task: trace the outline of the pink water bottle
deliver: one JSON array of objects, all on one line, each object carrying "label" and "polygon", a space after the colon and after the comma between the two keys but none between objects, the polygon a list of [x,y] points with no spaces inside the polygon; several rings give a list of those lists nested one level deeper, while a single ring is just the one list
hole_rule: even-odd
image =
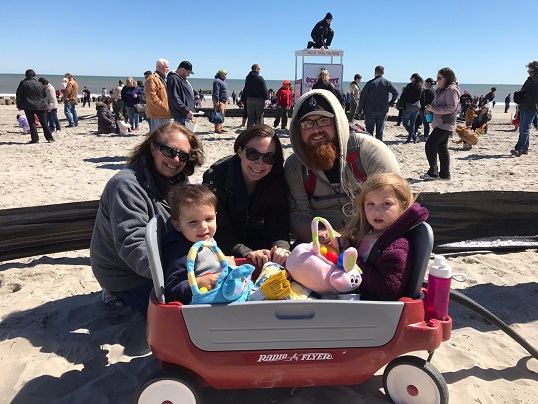
[{"label": "pink water bottle", "polygon": [[446,262],[444,256],[440,255],[435,255],[433,264],[431,266],[429,272],[427,294],[424,301],[426,317],[428,319],[448,320],[448,308],[449,304],[452,269]]}]

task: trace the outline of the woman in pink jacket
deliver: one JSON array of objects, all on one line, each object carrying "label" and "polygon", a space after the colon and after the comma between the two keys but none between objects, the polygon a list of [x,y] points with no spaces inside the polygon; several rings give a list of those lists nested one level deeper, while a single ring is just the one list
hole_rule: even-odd
[{"label": "woman in pink jacket", "polygon": [[[425,110],[433,113],[432,131],[427,140],[425,146],[425,151],[429,166],[428,172],[420,177],[425,180],[438,179],[450,180],[450,161],[448,149],[448,141],[456,127],[456,121],[458,112],[457,108],[459,104],[460,91],[455,74],[451,68],[442,68],[437,75],[437,80],[438,86],[435,92],[435,97],[431,105],[425,106]],[[437,163],[437,156],[439,156],[439,170]]]}]

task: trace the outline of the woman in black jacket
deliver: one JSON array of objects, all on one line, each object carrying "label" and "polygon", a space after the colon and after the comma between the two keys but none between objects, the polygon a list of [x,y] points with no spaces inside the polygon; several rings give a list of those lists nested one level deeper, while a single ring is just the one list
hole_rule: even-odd
[{"label": "woman in black jacket", "polygon": [[430,131],[430,123],[426,120],[425,113],[425,107],[432,104],[433,100],[434,100],[435,94],[433,87],[436,85],[436,81],[431,78],[427,78],[424,83],[424,89],[422,93],[420,101],[421,107],[420,114],[424,128],[424,141],[426,141],[429,135]]},{"label": "woman in black jacket", "polygon": [[217,211],[217,230],[215,236],[218,245],[225,255],[250,258],[259,266],[269,261],[284,264],[290,250],[287,187],[283,172],[283,153],[280,141],[273,128],[266,125],[257,125],[249,128],[239,135],[234,144],[234,155],[223,158],[212,165],[203,175],[203,181],[216,195],[218,200]]},{"label": "woman in black jacket", "polygon": [[402,118],[403,126],[407,130],[408,134],[407,140],[403,143],[407,144],[411,142],[412,139],[415,143],[417,141],[417,137],[415,133],[415,123],[418,115],[421,108],[420,101],[422,94],[422,85],[423,81],[421,77],[418,73],[414,73],[411,77],[411,82],[407,85],[402,93],[399,104],[404,110]]}]

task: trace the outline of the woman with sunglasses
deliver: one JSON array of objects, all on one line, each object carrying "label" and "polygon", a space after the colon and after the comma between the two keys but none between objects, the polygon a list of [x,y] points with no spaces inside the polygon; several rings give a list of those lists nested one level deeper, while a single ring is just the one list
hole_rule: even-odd
[{"label": "woman with sunglasses", "polygon": [[267,125],[257,125],[249,128],[239,135],[234,144],[234,155],[223,158],[212,165],[203,175],[203,181],[218,197],[217,216],[217,229],[215,240],[225,255],[231,255],[235,257],[252,259],[257,265],[261,266],[268,261],[284,264],[290,250],[289,233],[287,187],[283,172],[283,153],[281,143],[273,128]]},{"label": "woman with sunglasses", "polygon": [[[419,178],[426,180],[439,179],[450,180],[450,159],[448,149],[448,140],[455,130],[460,96],[460,91],[456,76],[452,69],[447,67],[440,70],[437,75],[437,82],[438,86],[435,92],[435,97],[431,105],[426,105],[424,110],[433,113],[433,120],[431,124],[433,129],[426,142],[425,147],[425,151],[429,166],[428,172]],[[439,168],[437,164],[437,156],[439,156]]]},{"label": "woman with sunglasses", "polygon": [[159,214],[166,220],[170,217],[170,208],[165,198],[170,188],[176,184],[189,182],[188,177],[194,173],[194,168],[203,164],[203,151],[196,137],[182,125],[174,122],[162,126],[147,134],[143,142],[134,148],[128,157],[125,168],[112,177],[105,187],[100,200],[90,247],[90,256],[93,273],[103,289],[103,299],[112,302],[120,300],[146,316],[149,297],[153,285],[146,252],[145,237],[145,226],[154,215]]}]

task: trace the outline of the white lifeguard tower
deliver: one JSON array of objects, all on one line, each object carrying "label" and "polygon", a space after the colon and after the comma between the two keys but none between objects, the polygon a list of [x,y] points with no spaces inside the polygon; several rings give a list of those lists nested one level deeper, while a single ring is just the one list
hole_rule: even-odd
[{"label": "white lifeguard tower", "polygon": [[[330,82],[344,93],[342,86],[343,84],[343,59],[344,51],[336,49],[304,49],[295,51],[295,71],[294,94],[294,102],[303,94],[311,89],[313,84],[317,81],[318,75],[321,69],[325,69],[329,70]],[[301,75],[298,77],[298,69],[299,63],[301,66]]]}]

